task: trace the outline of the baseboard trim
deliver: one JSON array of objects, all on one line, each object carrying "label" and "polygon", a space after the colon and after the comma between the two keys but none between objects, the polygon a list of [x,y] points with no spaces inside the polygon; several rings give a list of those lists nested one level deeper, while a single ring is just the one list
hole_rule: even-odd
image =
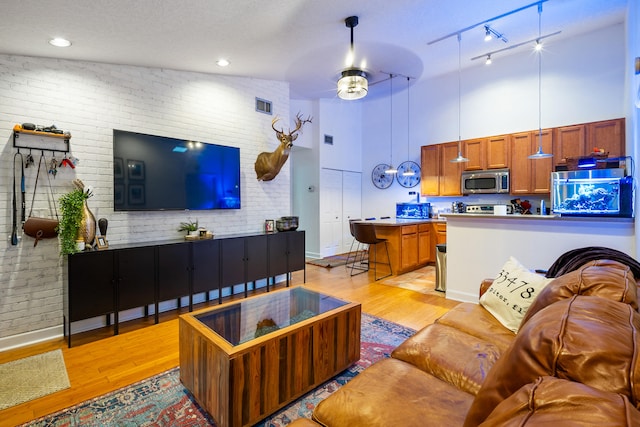
[{"label": "baseboard trim", "polygon": [[0,352],[35,344],[63,337],[63,325],[56,326],[6,337],[0,339]]}]

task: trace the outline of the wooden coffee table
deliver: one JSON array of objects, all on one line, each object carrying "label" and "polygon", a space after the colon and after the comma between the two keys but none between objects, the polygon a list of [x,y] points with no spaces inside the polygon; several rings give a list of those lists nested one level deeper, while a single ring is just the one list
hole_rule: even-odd
[{"label": "wooden coffee table", "polygon": [[182,382],[200,404],[215,420],[219,427],[252,425],[344,370],[360,358],[361,304],[347,302],[300,287],[293,287],[179,316],[180,376]]}]

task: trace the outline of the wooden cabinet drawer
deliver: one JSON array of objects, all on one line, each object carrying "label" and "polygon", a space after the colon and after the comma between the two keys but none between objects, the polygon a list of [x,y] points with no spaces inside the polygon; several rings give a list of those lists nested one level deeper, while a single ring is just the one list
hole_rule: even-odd
[{"label": "wooden cabinet drawer", "polygon": [[446,223],[433,223],[435,231],[438,232],[446,232]]},{"label": "wooden cabinet drawer", "polygon": [[431,229],[431,224],[429,223],[426,223],[422,224],[418,224],[418,231],[421,232],[429,232]]},{"label": "wooden cabinet drawer", "polygon": [[417,233],[418,229],[418,226],[416,225],[408,225],[402,227],[402,234],[404,235],[409,234],[413,234]]}]

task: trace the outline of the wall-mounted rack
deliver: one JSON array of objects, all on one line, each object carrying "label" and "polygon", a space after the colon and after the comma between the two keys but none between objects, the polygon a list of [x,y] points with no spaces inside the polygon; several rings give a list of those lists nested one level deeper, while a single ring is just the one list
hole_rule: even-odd
[{"label": "wall-mounted rack", "polygon": [[23,129],[22,125],[16,124],[13,129],[13,146],[16,148],[20,148],[69,153],[69,142],[71,137],[70,133],[57,133]]}]

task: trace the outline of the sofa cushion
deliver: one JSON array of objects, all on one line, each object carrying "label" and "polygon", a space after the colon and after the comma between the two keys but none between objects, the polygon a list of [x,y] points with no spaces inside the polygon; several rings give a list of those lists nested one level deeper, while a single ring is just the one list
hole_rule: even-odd
[{"label": "sofa cushion", "polygon": [[531,304],[542,289],[553,280],[530,271],[514,258],[510,257],[485,293],[480,298],[480,304],[485,308],[508,329],[517,334],[522,320]]},{"label": "sofa cushion", "polygon": [[514,333],[506,328],[492,315],[483,307],[478,304],[470,303],[461,303],[436,320],[436,323],[449,326],[457,329],[484,341],[490,342],[497,347],[502,354],[510,345],[515,337]]},{"label": "sofa cushion", "polygon": [[391,356],[409,363],[428,373],[465,391],[475,395],[478,391],[490,369],[501,355],[500,349],[490,342],[477,338],[455,328],[441,324],[433,324],[424,328],[405,341],[392,352]]},{"label": "sofa cushion", "polygon": [[560,379],[553,377],[546,376],[540,378],[535,382],[524,386],[499,404],[480,427],[526,426],[535,425],[574,427],[609,426],[640,426],[640,413],[629,401],[624,395],[601,391],[579,383]]},{"label": "sofa cushion", "polygon": [[557,278],[542,290],[529,309],[522,322],[523,324],[536,313],[545,307],[557,301],[569,298],[575,295],[584,295],[597,296],[629,304],[638,311],[637,289],[636,280],[629,266],[616,261],[608,260],[594,260],[586,263],[575,270]]},{"label": "sofa cushion", "polygon": [[391,358],[387,358],[373,364],[327,398],[319,403],[313,413],[313,420],[325,426],[375,427],[402,426],[406,427],[432,425],[461,426],[474,396],[460,390],[455,387],[432,376],[405,362]]},{"label": "sofa cushion", "polygon": [[640,363],[638,359],[640,316],[630,305],[595,296],[577,296],[560,301],[541,310],[525,323],[511,346],[494,365],[477,395],[469,412],[465,425],[474,427],[484,421],[497,405],[526,384],[534,382],[539,376],[552,376],[582,383],[601,390],[624,395],[635,405],[640,394],[640,382],[634,383],[634,378],[640,378]]}]

